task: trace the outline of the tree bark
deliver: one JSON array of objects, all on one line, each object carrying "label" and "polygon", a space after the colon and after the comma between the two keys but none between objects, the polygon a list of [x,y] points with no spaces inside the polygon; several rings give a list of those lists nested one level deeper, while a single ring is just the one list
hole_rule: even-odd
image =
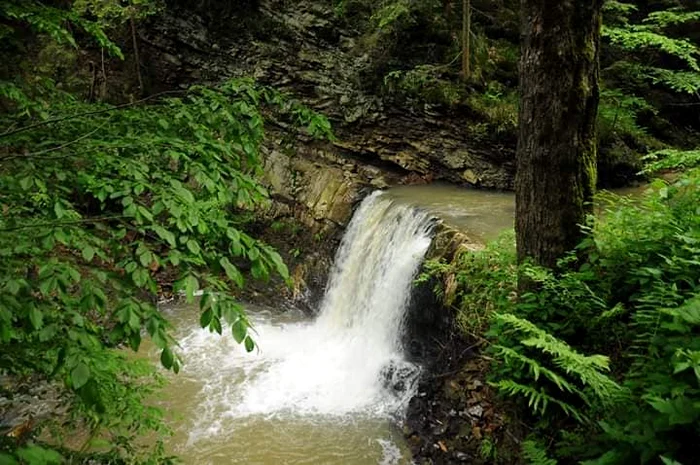
[{"label": "tree bark", "polygon": [[519,262],[529,257],[537,264],[549,267],[555,266],[558,259],[577,245],[582,236],[580,226],[591,211],[596,179],[596,146],[595,123],[598,104],[599,54],[602,0],[521,0],[521,42],[519,136],[517,152],[516,193],[516,237]]}]

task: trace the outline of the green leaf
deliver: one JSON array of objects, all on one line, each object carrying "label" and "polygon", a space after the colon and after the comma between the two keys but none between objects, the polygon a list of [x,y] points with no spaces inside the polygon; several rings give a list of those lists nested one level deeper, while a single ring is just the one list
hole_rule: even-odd
[{"label": "green leaf", "polygon": [[7,291],[11,294],[16,296],[19,291],[21,286],[19,280],[11,280],[7,282],[6,287]]},{"label": "green leaf", "polygon": [[154,218],[153,217],[152,213],[145,207],[141,205],[140,204],[137,208],[138,212],[147,220],[152,222]]},{"label": "green leaf", "polygon": [[73,388],[76,390],[80,388],[85,385],[90,378],[90,370],[88,366],[83,362],[79,362],[73,369],[71,372],[71,380]]},{"label": "green leaf", "polygon": [[155,233],[162,239],[166,241],[171,247],[176,247],[176,239],[174,234],[160,225],[154,225],[152,228]]},{"label": "green leaf", "polygon": [[66,213],[66,211],[61,203],[61,201],[56,201],[54,204],[54,212],[56,216],[57,219],[60,219],[64,217]]},{"label": "green leaf", "polygon": [[213,317],[211,324],[211,328],[219,334],[221,335],[222,333],[222,327],[220,319],[217,317]]},{"label": "green leaf", "polygon": [[92,261],[93,258],[95,254],[95,250],[92,246],[88,245],[83,248],[82,252],[82,256],[84,260],[88,262]]},{"label": "green leaf", "polygon": [[21,179],[20,178],[19,184],[20,182],[20,186],[24,191],[28,191],[33,184],[34,179],[28,176]]},{"label": "green leaf", "polygon": [[186,245],[190,252],[196,255],[199,255],[201,251],[199,244],[195,240],[191,239],[189,240],[188,240]]},{"label": "green leaf", "polygon": [[200,310],[205,310],[209,308],[213,305],[214,301],[213,294],[210,292],[204,292],[201,297],[200,300],[199,304],[200,306]]},{"label": "green leaf", "polygon": [[22,448],[17,451],[17,456],[21,458],[23,462],[29,465],[48,465],[59,464],[63,462],[63,458],[57,451],[34,445],[30,445],[30,446]]},{"label": "green leaf", "polygon": [[203,312],[202,313],[200,317],[200,325],[203,329],[204,328],[209,326],[212,320],[213,314],[211,307]]},{"label": "green leaf", "polygon": [[245,348],[247,352],[251,352],[254,350],[255,346],[255,344],[253,340],[248,336],[245,339]]},{"label": "green leaf", "polygon": [[145,268],[149,267],[152,261],[152,253],[148,250],[144,250],[139,256],[139,260],[142,266]]},{"label": "green leaf", "polygon": [[2,453],[0,453],[0,465],[19,465],[19,463],[15,458],[8,454]]},{"label": "green leaf", "polygon": [[227,276],[232,281],[240,288],[242,288],[244,284],[244,280],[243,276],[237,268],[230,262],[228,258],[223,257],[218,261],[224,269]]},{"label": "green leaf", "polygon": [[35,307],[31,307],[29,311],[29,318],[32,325],[35,330],[37,330],[41,328],[43,324],[43,315],[41,311]]},{"label": "green leaf", "polygon": [[240,344],[245,339],[247,332],[247,324],[243,319],[239,319],[233,323],[231,329],[232,327],[232,334],[235,341]]},{"label": "green leaf", "polygon": [[181,254],[180,252],[176,250],[172,250],[168,256],[168,258],[173,266],[177,266],[180,264],[181,258]]},{"label": "green leaf", "polygon": [[259,250],[255,247],[252,247],[248,250],[247,254],[250,261],[257,261],[260,256]]},{"label": "green leaf", "polygon": [[148,281],[149,277],[149,271],[144,268],[138,268],[131,275],[134,282],[137,286],[141,287],[145,286]]},{"label": "green leaf", "polygon": [[185,286],[186,298],[187,302],[194,302],[194,295],[197,290],[199,290],[199,283],[196,277],[192,275],[188,275],[185,279]]},{"label": "green leaf", "polygon": [[49,325],[42,328],[39,334],[39,338],[41,342],[45,342],[53,338],[57,333],[57,329],[56,325]]},{"label": "green leaf", "polygon": [[652,398],[647,401],[656,410],[661,413],[668,415],[668,419],[669,425],[673,425],[692,424],[700,415],[700,410],[696,409],[691,400],[687,398],[664,399],[660,398]]},{"label": "green leaf", "polygon": [[287,267],[278,253],[273,251],[269,251],[268,256],[278,274],[285,280],[289,279],[289,272]]},{"label": "green leaf", "polygon": [[128,340],[130,348],[135,352],[139,349],[141,341],[141,335],[140,331],[135,331],[128,335]]},{"label": "green leaf", "polygon": [[682,465],[681,463],[671,458],[669,458],[665,456],[660,456],[660,458],[662,461],[664,465]]},{"label": "green leaf", "polygon": [[57,285],[57,279],[53,276],[51,276],[45,279],[40,283],[39,288],[41,292],[44,296],[49,297],[51,293],[55,290]]},{"label": "green leaf", "polygon": [[162,350],[161,354],[160,359],[162,365],[167,369],[171,369],[173,365],[174,360],[174,356],[170,348],[166,347]]}]

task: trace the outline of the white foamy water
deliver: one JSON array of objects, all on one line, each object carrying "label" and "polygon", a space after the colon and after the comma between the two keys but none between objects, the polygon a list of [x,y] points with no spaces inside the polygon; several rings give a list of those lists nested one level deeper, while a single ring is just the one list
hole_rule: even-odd
[{"label": "white foamy water", "polygon": [[[234,425],[249,421],[276,421],[296,418],[314,422],[352,422],[360,418],[386,418],[401,412],[412,395],[418,368],[405,361],[401,338],[413,280],[431,241],[431,216],[404,204],[398,204],[380,193],[374,193],[362,202],[347,229],[339,249],[318,317],[313,321],[251,312],[259,350],[248,355],[225,330],[222,337],[197,328],[194,323],[182,330],[180,342],[185,365],[179,376],[200,386],[196,415],[188,427],[189,444],[236,430]],[[385,463],[394,463],[398,449],[386,441],[380,443]]]}]

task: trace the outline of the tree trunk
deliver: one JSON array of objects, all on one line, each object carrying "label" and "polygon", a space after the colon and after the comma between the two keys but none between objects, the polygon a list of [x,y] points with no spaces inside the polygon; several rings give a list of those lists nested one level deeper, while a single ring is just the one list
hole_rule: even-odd
[{"label": "tree trunk", "polygon": [[595,122],[598,104],[599,50],[602,0],[521,0],[521,40],[519,138],[517,152],[516,195],[516,232],[518,255],[520,261],[528,257],[538,264],[552,268],[558,259],[576,246],[582,236],[579,226],[593,209],[591,204],[596,182],[596,149]]},{"label": "tree trunk", "polygon": [[462,71],[461,75],[464,80],[468,79],[471,73],[470,64],[470,45],[471,23],[471,0],[463,0],[462,11]]},{"label": "tree trunk", "polygon": [[135,71],[137,76],[139,88],[139,95],[143,96],[144,92],[144,88],[142,76],[141,71],[141,66],[139,49],[138,44],[137,35],[134,16],[132,11],[130,18],[130,23],[132,38],[134,56],[135,66]]}]

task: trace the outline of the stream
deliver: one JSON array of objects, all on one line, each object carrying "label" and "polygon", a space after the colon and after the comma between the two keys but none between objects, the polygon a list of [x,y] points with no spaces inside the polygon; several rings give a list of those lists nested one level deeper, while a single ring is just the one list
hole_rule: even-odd
[{"label": "stream", "polygon": [[[406,361],[400,341],[413,281],[431,241],[434,216],[483,240],[493,239],[503,230],[513,227],[514,194],[468,190],[450,186],[434,185],[398,187],[372,194],[357,209],[340,245],[322,304],[315,320],[294,309],[273,309],[248,306],[258,348],[249,354],[236,343],[225,328],[221,337],[199,327],[197,305],[164,307],[175,327],[185,365],[179,375],[166,374],[170,380],[156,402],[165,409],[174,434],[166,443],[169,451],[180,456],[186,464],[210,465],[255,464],[402,465],[411,462],[398,425],[415,388],[421,368]],[[157,351],[146,343],[144,349],[157,364]]]}]

